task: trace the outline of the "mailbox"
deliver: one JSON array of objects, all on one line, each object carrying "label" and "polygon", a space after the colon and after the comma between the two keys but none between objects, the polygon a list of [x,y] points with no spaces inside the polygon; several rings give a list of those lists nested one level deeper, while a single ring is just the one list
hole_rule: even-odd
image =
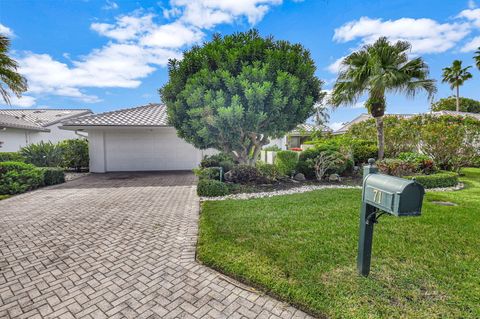
[{"label": "mailbox", "polygon": [[378,169],[374,166],[375,160],[369,159],[369,165],[364,167],[364,173],[362,197],[362,204],[360,214],[360,232],[358,246],[358,250],[357,267],[360,274],[364,276],[368,276],[370,269],[374,225],[380,216],[386,213],[396,216],[419,216],[421,213],[422,203],[425,192],[423,187],[414,180],[409,180],[378,173]]},{"label": "mailbox", "polygon": [[423,186],[414,181],[382,174],[370,174],[365,177],[363,184],[363,201],[383,211],[396,216],[416,216],[421,214],[422,203],[425,192]]}]

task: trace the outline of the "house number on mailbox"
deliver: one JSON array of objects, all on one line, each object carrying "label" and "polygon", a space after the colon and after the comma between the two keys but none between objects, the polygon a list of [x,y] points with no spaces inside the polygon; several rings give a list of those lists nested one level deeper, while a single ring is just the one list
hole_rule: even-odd
[{"label": "house number on mailbox", "polygon": [[380,204],[382,199],[382,194],[383,194],[380,190],[374,189],[373,191],[374,195],[373,199],[375,203],[376,203]]}]

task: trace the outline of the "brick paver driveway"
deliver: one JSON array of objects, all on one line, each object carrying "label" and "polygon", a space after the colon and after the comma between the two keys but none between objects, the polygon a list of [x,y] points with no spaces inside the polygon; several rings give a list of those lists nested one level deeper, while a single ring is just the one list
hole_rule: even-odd
[{"label": "brick paver driveway", "polygon": [[137,173],[92,175],[60,185],[17,196],[0,202],[0,318],[277,318],[306,317],[304,313],[266,296],[261,295],[199,264],[194,260],[199,202],[195,194],[194,177],[189,173]]}]

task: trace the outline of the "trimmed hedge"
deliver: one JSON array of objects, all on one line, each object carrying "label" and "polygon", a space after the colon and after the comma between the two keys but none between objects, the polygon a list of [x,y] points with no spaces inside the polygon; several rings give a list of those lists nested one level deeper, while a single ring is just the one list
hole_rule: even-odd
[{"label": "trimmed hedge", "polygon": [[20,162],[8,161],[10,162],[0,162],[0,194],[16,194],[21,193],[40,187],[43,183],[43,173],[41,169],[39,169],[33,165]]},{"label": "trimmed hedge", "polygon": [[52,185],[60,184],[65,182],[65,174],[63,169],[58,167],[41,167],[43,168],[39,168],[43,173],[43,185],[47,186]]},{"label": "trimmed hedge", "polygon": [[283,151],[280,151],[276,153],[275,162],[275,164],[282,175],[290,176],[294,172],[297,165],[298,159],[298,152],[287,150]]},{"label": "trimmed hedge", "polygon": [[223,196],[229,194],[229,190],[226,184],[222,182],[215,180],[203,179],[198,182],[197,188],[197,192],[198,196],[214,197],[215,196]]},{"label": "trimmed hedge", "polygon": [[25,160],[25,158],[18,152],[0,152],[0,162],[14,161],[15,162],[24,162]]},{"label": "trimmed hedge", "polygon": [[427,189],[432,188],[439,188],[456,186],[458,183],[458,174],[453,172],[443,171],[433,174],[429,175],[407,176],[403,177],[407,179],[411,179],[415,178],[417,182]]},{"label": "trimmed hedge", "polygon": [[228,172],[224,176],[226,181],[234,183],[244,184],[253,183],[264,182],[264,178],[257,168],[252,166],[242,164],[234,167]]}]

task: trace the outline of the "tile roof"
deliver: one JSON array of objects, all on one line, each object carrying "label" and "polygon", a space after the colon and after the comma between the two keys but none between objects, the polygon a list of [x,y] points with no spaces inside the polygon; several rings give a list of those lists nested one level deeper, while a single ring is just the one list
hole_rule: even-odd
[{"label": "tile roof", "polygon": [[50,130],[41,126],[38,125],[30,122],[20,117],[4,114],[0,113],[0,128],[16,128],[28,130],[38,131],[49,132]]},{"label": "tile roof", "polygon": [[166,106],[159,104],[151,104],[153,103],[147,105],[97,114],[79,117],[63,123],[63,127],[74,126],[145,126],[149,127],[154,126],[169,126],[167,117]]},{"label": "tile roof", "polygon": [[316,130],[322,130],[323,132],[330,131],[330,128],[324,126],[320,126],[313,124],[303,123],[305,124],[299,124],[295,129],[290,132],[290,134],[301,134],[310,133]]},{"label": "tile roof", "polygon": [[479,120],[480,120],[480,114],[478,113],[463,112],[451,111],[444,110],[442,111],[431,112],[430,114],[435,115],[442,115],[461,116],[467,116],[475,118]]},{"label": "tile roof", "polygon": [[[358,116],[349,122],[344,123],[343,126],[335,131],[334,134],[341,134],[345,133],[355,124],[360,123],[373,118],[370,114],[363,113]],[[393,116],[405,118],[411,117],[415,114],[385,114],[385,117],[391,117]]]},{"label": "tile roof", "polygon": [[0,109],[0,114],[8,115],[23,119],[23,120],[40,127],[46,127],[71,118],[88,114],[92,113],[91,110],[85,109]]}]

